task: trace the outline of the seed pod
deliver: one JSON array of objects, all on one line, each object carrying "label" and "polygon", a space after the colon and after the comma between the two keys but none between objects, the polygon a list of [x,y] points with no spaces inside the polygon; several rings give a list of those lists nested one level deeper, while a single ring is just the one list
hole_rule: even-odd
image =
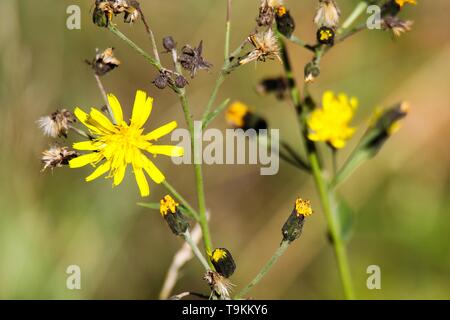
[{"label": "seed pod", "polygon": [[175,86],[179,88],[185,88],[188,83],[188,82],[185,77],[181,75],[177,75],[175,79]]},{"label": "seed pod", "polygon": [[172,50],[176,49],[176,44],[174,40],[171,36],[168,36],[163,38],[163,45],[164,49],[168,51],[172,51]]},{"label": "seed pod", "polygon": [[169,79],[165,73],[160,73],[152,82],[158,89],[162,89],[166,88],[166,87],[168,83]]},{"label": "seed pod", "polygon": [[210,259],[217,272],[227,278],[229,278],[234,272],[236,268],[236,265],[231,254],[227,249],[223,248],[218,248],[213,251],[210,257]]}]

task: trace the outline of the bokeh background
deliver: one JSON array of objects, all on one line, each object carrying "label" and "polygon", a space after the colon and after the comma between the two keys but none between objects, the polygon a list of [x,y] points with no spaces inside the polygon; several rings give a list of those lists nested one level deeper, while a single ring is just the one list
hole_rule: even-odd
[{"label": "bokeh background", "polygon": [[[97,298],[153,299],[157,297],[173,255],[183,243],[172,234],[158,212],[138,207],[139,195],[130,169],[123,185],[113,189],[105,179],[84,183],[90,169],[41,171],[40,154],[52,141],[42,136],[35,122],[41,116],[60,108],[101,106],[103,102],[90,69],[82,62],[93,57],[96,48],[115,47],[122,66],[103,79],[106,88],[117,95],[129,112],[136,89],[142,88],[155,97],[155,105],[148,128],[152,129],[174,118],[184,124],[181,110],[171,90],[159,91],[150,83],[156,73],[144,60],[108,31],[92,25],[90,10],[94,1],[1,0],[0,29],[0,298],[76,299]],[[407,6],[401,14],[415,21],[413,31],[397,39],[382,31],[364,32],[339,45],[323,59],[322,74],[311,88],[317,99],[326,90],[344,91],[359,98],[361,106],[356,121],[361,135],[373,108],[405,100],[411,102],[412,110],[402,128],[385,146],[379,155],[359,169],[339,190],[354,211],[354,230],[348,249],[357,297],[368,299],[450,299],[450,196],[450,90],[450,41],[449,2],[445,0],[419,1],[419,6]],[[343,298],[332,249],[326,239],[326,226],[311,178],[282,162],[278,176],[259,176],[259,166],[219,165],[205,167],[207,206],[211,213],[211,227],[214,245],[229,248],[238,264],[232,279],[239,289],[251,279],[277,248],[281,238],[280,229],[298,195],[312,200],[316,213],[307,221],[302,238],[293,245],[269,274],[252,292],[253,297],[272,299],[330,299]],[[188,88],[195,116],[201,114],[222,61],[226,1],[190,0],[176,1],[144,0],[141,5],[158,39],[171,34],[179,44],[196,44],[203,39],[205,57],[215,65],[210,73],[201,72]],[[292,106],[273,97],[260,97],[253,88],[262,77],[282,74],[281,65],[274,61],[244,67],[231,74],[219,95],[218,102],[228,98],[245,102],[269,120],[271,127],[280,128],[282,138],[302,151]],[[233,1],[232,47],[236,46],[253,30],[259,0]],[[174,166],[168,158],[155,159],[170,182],[195,204],[193,169],[188,166]],[[316,1],[288,1],[287,5],[297,22],[296,35],[310,42],[314,39],[313,15]],[[200,263],[192,259],[183,270],[174,292],[188,291],[207,292]],[[131,26],[119,23],[119,28],[149,52],[151,48],[141,23]],[[82,290],[69,291],[66,287],[66,267],[72,264],[80,265],[82,272]],[[82,9],[82,29],[71,31],[66,28],[66,7],[77,3]],[[382,290],[366,289],[366,267],[373,264],[380,265],[382,274]],[[301,79],[304,65],[312,56],[305,50],[289,45],[296,76]],[[343,16],[347,16],[357,1],[340,0]],[[161,186],[152,185],[151,201],[157,201],[165,193]],[[358,139],[357,135],[340,157],[341,163]],[[223,116],[215,120],[213,127],[226,129]]]}]

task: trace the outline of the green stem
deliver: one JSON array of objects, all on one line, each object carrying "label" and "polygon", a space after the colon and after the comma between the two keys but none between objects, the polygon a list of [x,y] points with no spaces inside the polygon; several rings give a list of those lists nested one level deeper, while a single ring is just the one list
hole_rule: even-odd
[{"label": "green stem", "polygon": [[189,231],[188,229],[183,235],[183,237],[187,243],[188,243],[191,248],[191,249],[194,254],[199,260],[206,270],[210,270],[210,268],[208,262],[200,251],[198,247],[194,241],[193,240]]},{"label": "green stem", "polygon": [[120,31],[116,28],[116,26],[111,23],[110,23],[108,27],[109,30],[118,37],[125,42],[132,48],[145,58],[150,64],[154,66],[160,71],[163,69],[161,64],[147,53],[132,41]]},{"label": "green stem", "polygon": [[231,0],[227,0],[227,4],[226,23],[226,31],[225,40],[224,53],[224,57],[225,61],[228,59],[229,55],[230,40],[231,28]]},{"label": "green stem", "polygon": [[270,259],[263,267],[260,271],[251,282],[233,298],[237,300],[240,299],[248,293],[254,286],[258,284],[277,261],[284,253],[290,244],[289,241],[283,241],[272,257]]},{"label": "green stem", "polygon": [[328,186],[323,177],[318,155],[318,151],[315,144],[308,139],[307,118],[309,110],[305,107],[301,101],[300,91],[299,90],[292,72],[289,56],[282,40],[280,38],[280,46],[282,49],[282,57],[286,75],[289,81],[291,97],[294,104],[299,115],[299,119],[301,127],[301,134],[315,183],[318,190],[328,227],[332,238],[332,242],[338,265],[338,268],[346,299],[353,299],[354,297],[351,281],[349,265],[347,259],[346,249],[342,240],[336,214],[332,210],[330,203]]},{"label": "green stem", "polygon": [[368,5],[367,1],[361,1],[355,8],[353,11],[338,30],[338,34],[342,33],[342,32],[350,27],[359,17],[362,13],[364,13]]},{"label": "green stem", "polygon": [[106,91],[100,78],[99,75],[98,75],[94,73],[94,76],[96,80],[97,84],[102,95],[102,97],[104,101],[108,111],[108,113],[113,123],[113,124],[117,124],[117,122],[110,106],[107,96]]},{"label": "green stem", "polygon": [[200,220],[199,215],[195,209],[189,204],[181,194],[179,194],[175,188],[165,180],[162,183],[163,186],[188,210],[194,217],[196,221],[199,221]]},{"label": "green stem", "polygon": [[205,109],[204,114],[203,112],[202,122],[207,118],[216,99],[219,89],[223,83],[225,79],[225,74],[223,70],[222,69],[217,79],[216,80],[215,85],[212,92]]},{"label": "green stem", "polygon": [[179,95],[179,97],[188,127],[189,132],[191,137],[191,154],[193,155],[193,159],[196,182],[196,187],[198,199],[199,215],[199,220],[198,220],[202,230],[204,245],[206,254],[209,255],[212,251],[212,244],[206,212],[206,208],[204,186],[202,170],[201,164],[201,154],[198,152],[196,144],[197,138],[195,135],[194,125],[190,111],[189,104],[183,90]]},{"label": "green stem", "polygon": [[324,213],[330,233],[333,246],[337,261],[342,284],[344,291],[345,299],[355,299],[354,295],[346,249],[341,235],[339,223],[337,219],[337,215],[333,212],[330,202],[328,186],[327,185],[323,178],[322,173],[316,153],[310,153],[308,157],[311,165],[313,175],[319,194]]}]

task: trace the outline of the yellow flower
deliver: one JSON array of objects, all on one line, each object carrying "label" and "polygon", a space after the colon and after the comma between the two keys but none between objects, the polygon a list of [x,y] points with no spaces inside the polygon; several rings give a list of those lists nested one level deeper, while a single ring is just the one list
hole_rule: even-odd
[{"label": "yellow flower", "polygon": [[127,166],[131,164],[142,197],[149,195],[149,186],[144,171],[148,174],[153,181],[159,184],[165,180],[164,175],[147,156],[145,152],[155,155],[160,154],[171,156],[182,156],[184,151],[182,147],[166,145],[155,146],[152,142],[168,134],[178,126],[174,120],[147,134],[143,133],[143,127],[151,113],[153,101],[144,91],[137,91],[131,118],[129,124],[124,121],[122,109],[117,98],[113,94],[108,94],[108,101],[117,124],[113,124],[106,116],[96,109],[92,108],[89,115],[79,108],[75,109],[74,114],[89,130],[94,138],[89,141],[78,142],[73,145],[74,149],[93,152],[74,158],[69,162],[70,168],[78,168],[90,164],[97,167],[92,174],[86,177],[86,181],[91,181],[108,172],[107,178],[113,178],[113,185],[119,185],[124,178]]},{"label": "yellow flower", "polygon": [[332,91],[328,91],[323,94],[322,103],[322,108],[314,110],[310,115],[307,121],[308,126],[311,131],[307,138],[313,141],[323,141],[329,143],[333,147],[337,149],[343,148],[345,145],[347,140],[351,138],[355,132],[355,128],[350,127],[349,124],[353,117],[359,101],[355,97],[350,98],[345,94],[342,93],[336,96]]},{"label": "yellow flower", "polygon": [[304,200],[300,198],[298,198],[296,199],[295,208],[297,216],[301,216],[302,215],[306,217],[307,216],[309,216],[313,214],[313,210],[312,210],[310,201],[308,200]]},{"label": "yellow flower", "polygon": [[416,0],[395,0],[396,3],[401,7],[403,7],[404,4],[408,3],[416,5],[417,4]]},{"label": "yellow flower", "polygon": [[225,114],[225,117],[228,123],[238,128],[242,128],[244,125],[244,120],[245,116],[249,113],[249,109],[248,106],[243,103],[239,101],[237,101],[230,105]]}]

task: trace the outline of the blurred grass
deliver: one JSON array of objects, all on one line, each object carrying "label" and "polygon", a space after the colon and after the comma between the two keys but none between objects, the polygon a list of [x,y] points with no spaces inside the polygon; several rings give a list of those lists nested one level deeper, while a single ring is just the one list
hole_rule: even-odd
[{"label": "blurred grass", "polygon": [[[0,237],[0,298],[156,298],[173,254],[182,243],[170,233],[159,214],[134,205],[140,200],[133,178],[128,176],[124,184],[112,190],[108,181],[83,182],[88,170],[58,170],[40,173],[39,154],[51,141],[41,136],[34,122],[38,117],[59,108],[100,106],[102,102],[91,73],[82,60],[92,57],[96,48],[114,47],[123,65],[103,80],[107,89],[117,95],[129,112],[135,89],[143,88],[156,98],[149,130],[174,118],[183,124],[181,111],[174,96],[168,91],[159,91],[150,84],[156,73],[143,60],[106,30],[98,28],[90,22],[90,1],[82,2],[82,31],[70,31],[65,28],[66,8],[72,1],[3,0],[2,6],[3,17],[0,21]],[[450,155],[448,139],[450,133],[449,86],[450,82],[448,0],[419,1],[419,6],[406,8],[403,14],[416,21],[413,30],[396,41],[387,33],[375,31],[360,34],[335,48],[323,60],[321,76],[313,86],[313,92],[318,98],[325,89],[347,92],[358,97],[361,103],[357,122],[363,127],[374,106],[392,104],[405,98],[414,107],[401,131],[388,143],[379,156],[356,172],[355,176],[340,189],[356,213],[355,230],[349,249],[358,297],[371,299],[450,298],[449,214],[450,204]],[[280,229],[297,195],[312,199],[316,213],[307,222],[304,233],[252,294],[259,298],[309,299],[342,297],[333,254],[325,239],[326,229],[314,187],[309,177],[282,163],[279,175],[261,177],[256,166],[205,166],[208,207],[212,213],[211,224],[215,246],[226,246],[234,254],[238,267],[232,281],[242,288],[273,253],[281,238]],[[172,35],[179,44],[196,44],[203,38],[205,57],[215,65],[211,73],[201,73],[190,85],[189,92],[195,115],[200,114],[221,63],[223,52],[225,1],[154,1],[141,4],[157,36]],[[271,97],[260,98],[253,89],[260,77],[281,74],[280,64],[269,62],[255,67],[249,65],[230,75],[217,100],[228,98],[242,100],[266,117],[273,128],[281,128],[282,137],[293,145],[300,145],[292,107]],[[232,47],[236,46],[253,30],[258,1],[233,1]],[[315,1],[286,1],[297,23],[297,35],[310,42],[314,36],[313,16]],[[190,167],[173,166],[168,159],[158,158],[157,162],[172,183],[194,203],[193,175]],[[194,261],[188,264],[176,289],[204,292],[207,288],[201,279],[201,266]],[[70,291],[65,288],[66,269],[69,264],[78,264],[82,271],[82,291]],[[366,287],[366,267],[371,264],[380,265],[382,272],[382,290],[369,291]],[[149,51],[150,47],[142,25],[120,25],[121,30]],[[296,77],[301,78],[303,65],[311,58],[308,52],[290,45]],[[165,191],[153,184],[151,201],[157,201]],[[340,1],[344,17],[356,1]],[[223,117],[219,117],[212,125],[224,129]]]}]

